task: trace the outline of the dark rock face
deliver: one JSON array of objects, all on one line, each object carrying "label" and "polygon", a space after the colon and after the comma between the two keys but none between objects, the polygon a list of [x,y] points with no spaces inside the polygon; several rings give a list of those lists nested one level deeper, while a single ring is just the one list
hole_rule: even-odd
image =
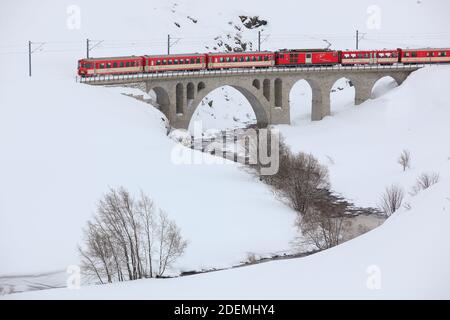
[{"label": "dark rock face", "polygon": [[255,29],[264,26],[268,24],[268,21],[263,19],[260,19],[259,16],[250,17],[248,16],[243,15],[239,17],[243,25],[248,29]]},{"label": "dark rock face", "polygon": [[262,32],[264,26],[268,25],[268,21],[260,18],[259,16],[253,16],[253,17],[241,15],[239,18],[239,22],[235,23],[233,21],[229,21],[228,24],[231,28],[230,32],[223,36],[217,36],[214,40],[217,42],[212,46],[205,46],[206,49],[215,51],[236,52],[252,51],[256,47],[252,41],[245,39],[243,34],[245,30],[253,30],[260,29]]}]

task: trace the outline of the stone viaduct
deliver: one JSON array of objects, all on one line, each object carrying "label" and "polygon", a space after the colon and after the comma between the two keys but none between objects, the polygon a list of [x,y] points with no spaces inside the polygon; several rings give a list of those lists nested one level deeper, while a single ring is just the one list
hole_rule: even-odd
[{"label": "stone viaduct", "polygon": [[418,66],[366,66],[364,67],[334,67],[279,69],[262,69],[214,71],[204,71],[162,74],[150,74],[130,76],[108,76],[97,78],[87,78],[80,81],[95,85],[118,85],[139,87],[147,92],[153,90],[156,94],[158,107],[166,116],[173,127],[187,129],[193,114],[200,103],[211,91],[226,85],[233,87],[245,96],[254,110],[259,128],[272,124],[290,124],[290,114],[289,95],[292,88],[296,82],[303,79],[308,82],[312,90],[312,101],[311,120],[319,120],[330,114],[330,92],[335,82],[344,77],[351,81],[355,89],[355,105],[358,105],[370,98],[373,87],[378,80],[389,75],[400,85],[413,71],[417,70]]}]

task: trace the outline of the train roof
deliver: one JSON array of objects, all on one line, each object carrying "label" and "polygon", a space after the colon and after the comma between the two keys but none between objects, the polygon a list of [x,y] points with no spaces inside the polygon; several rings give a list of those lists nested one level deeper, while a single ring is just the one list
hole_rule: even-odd
[{"label": "train roof", "polygon": [[324,48],[315,48],[311,49],[281,49],[276,52],[327,52],[336,51],[334,50]]},{"label": "train roof", "polygon": [[114,57],[106,57],[88,58],[84,58],[79,60],[92,61],[111,60],[119,60],[134,59],[143,57],[141,56],[121,56],[117,57],[118,56]]},{"label": "train roof", "polygon": [[192,56],[203,56],[206,54],[202,53],[188,53],[184,54],[174,54],[166,55],[168,54],[152,55],[145,55],[143,56],[147,58],[164,57],[175,57]]},{"label": "train roof", "polygon": [[430,51],[428,50],[437,51],[449,51],[450,49],[450,48],[421,48],[417,49],[402,49],[400,50],[407,51],[422,51],[426,50]]},{"label": "train roof", "polygon": [[207,54],[211,56],[224,55],[237,55],[254,54],[272,54],[275,52],[269,51],[247,51],[245,52],[219,52],[209,53]]}]

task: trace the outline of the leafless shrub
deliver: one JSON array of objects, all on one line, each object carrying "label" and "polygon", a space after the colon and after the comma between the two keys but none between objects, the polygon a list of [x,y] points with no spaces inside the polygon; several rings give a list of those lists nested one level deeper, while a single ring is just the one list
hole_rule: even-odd
[{"label": "leafless shrub", "polygon": [[296,224],[301,232],[301,235],[295,243],[308,250],[324,250],[336,246],[345,241],[344,236],[349,230],[351,226],[351,218],[346,216],[342,207],[336,204],[322,202],[321,203],[309,208],[306,213],[298,216]]},{"label": "leafless shrub", "polygon": [[403,150],[398,160],[398,162],[402,167],[403,171],[405,171],[410,168],[411,156],[409,151],[407,150]]},{"label": "leafless shrub", "polygon": [[390,185],[392,186],[386,188],[385,192],[382,197],[379,206],[380,210],[385,213],[385,215],[389,216],[399,209],[402,204],[402,202],[404,198],[404,192],[402,188],[400,186],[396,185]]},{"label": "leafless shrub", "polygon": [[[152,200],[142,192],[138,201],[123,188],[117,190],[111,189],[97,205],[97,214],[93,221],[89,221],[84,233],[84,246],[79,248],[83,271],[88,275],[95,276],[101,283],[119,281],[140,279],[146,277],[162,276],[166,270],[185,250],[187,243],[182,237],[179,229],[174,222],[168,219],[167,214],[160,210],[156,215],[157,210]],[[153,267],[157,265],[157,270]]]},{"label": "leafless shrub", "polygon": [[247,256],[246,262],[244,263],[248,264],[252,264],[256,263],[257,259],[256,255],[253,253],[248,253]]},{"label": "leafless shrub", "polygon": [[419,176],[416,181],[416,183],[413,187],[411,192],[409,193],[413,196],[417,195],[421,190],[424,190],[439,182],[440,178],[439,174],[434,172],[430,173],[424,173]]},{"label": "leafless shrub", "polygon": [[[320,200],[323,196],[324,189],[329,188],[328,176],[328,172],[327,168],[321,165],[316,158],[309,154],[301,153],[295,154],[291,153],[289,149],[282,140],[280,140],[279,151],[279,168],[277,173],[273,175],[260,176],[260,179],[272,186],[277,194],[282,198],[286,198],[295,210],[300,213],[304,214],[314,202]],[[258,169],[258,164],[255,168]]]}]

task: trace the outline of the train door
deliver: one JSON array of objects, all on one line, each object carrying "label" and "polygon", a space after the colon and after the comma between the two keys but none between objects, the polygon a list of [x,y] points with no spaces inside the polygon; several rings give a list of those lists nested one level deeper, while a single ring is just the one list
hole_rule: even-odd
[{"label": "train door", "polygon": [[312,64],[312,53],[306,53],[305,64]]}]

